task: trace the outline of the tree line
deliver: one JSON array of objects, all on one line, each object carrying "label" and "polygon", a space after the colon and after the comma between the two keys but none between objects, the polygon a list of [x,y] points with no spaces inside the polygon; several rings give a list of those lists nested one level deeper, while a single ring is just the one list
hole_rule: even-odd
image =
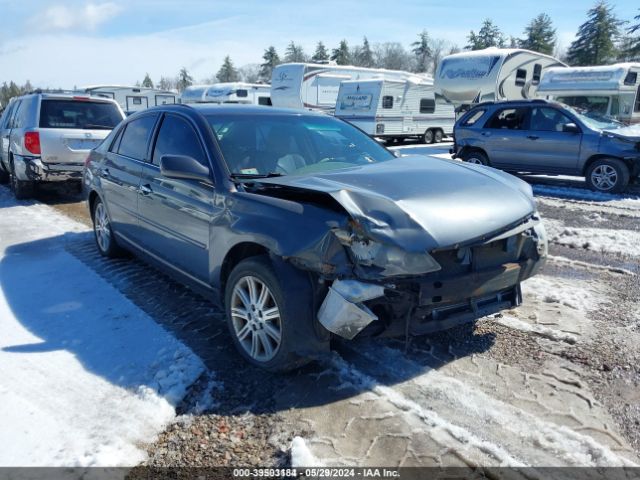
[{"label": "tree line", "polygon": [[[491,47],[523,48],[554,56],[573,66],[610,64],[619,61],[640,61],[640,14],[629,20],[620,19],[615,15],[613,7],[607,0],[598,0],[596,4],[587,11],[587,18],[579,27],[575,39],[565,51],[558,41],[557,32],[549,15],[541,12],[524,27],[522,38],[507,37],[490,17],[483,21],[478,31],[471,30],[467,37],[467,43],[462,47],[443,39],[432,37],[426,29],[419,33],[416,40],[407,48],[398,42],[370,43],[366,35],[359,45],[349,45],[346,39],[333,48],[328,48],[321,40],[317,43],[313,52],[309,54],[300,45],[291,40],[281,57],[274,46],[267,47],[262,56],[262,63],[250,64],[237,68],[229,55],[225,57],[219,70],[214,75],[199,81],[204,84],[240,81],[251,83],[270,83],[273,69],[281,63],[300,62],[334,62],[339,65],[352,65],[433,74],[444,56],[464,50],[476,50]],[[192,76],[184,66],[176,76],[162,76],[155,84],[148,73],[137,86],[182,91],[195,82]],[[0,88],[0,103],[5,106],[9,99],[32,89],[30,84],[19,86],[13,82],[5,83]]]}]

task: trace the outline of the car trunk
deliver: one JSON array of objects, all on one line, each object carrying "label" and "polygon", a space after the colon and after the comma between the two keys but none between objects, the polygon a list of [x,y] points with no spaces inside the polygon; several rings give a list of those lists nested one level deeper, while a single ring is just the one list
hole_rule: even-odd
[{"label": "car trunk", "polygon": [[110,130],[81,130],[59,129],[50,129],[39,129],[40,136],[41,156],[43,163],[65,163],[69,164],[82,163],[86,160],[90,150],[98,146],[101,142],[110,132]]}]

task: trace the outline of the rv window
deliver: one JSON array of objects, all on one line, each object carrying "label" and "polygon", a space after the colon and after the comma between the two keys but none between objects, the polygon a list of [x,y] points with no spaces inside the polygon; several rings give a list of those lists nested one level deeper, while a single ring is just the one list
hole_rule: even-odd
[{"label": "rv window", "polygon": [[473,125],[483,116],[486,111],[487,110],[482,109],[480,110],[475,110],[468,115],[467,117],[462,120],[461,125],[464,126],[469,126]]},{"label": "rv window", "polygon": [[527,108],[508,108],[497,111],[494,115],[487,123],[484,128],[497,129],[508,129],[519,130],[523,128],[527,112]]},{"label": "rv window", "polygon": [[142,103],[142,99],[138,97],[134,98],[133,97],[132,103],[135,105],[141,105]]},{"label": "rv window", "polygon": [[242,98],[244,98],[248,96],[248,91],[245,89],[240,89],[236,91],[236,93],[237,97]]},{"label": "rv window", "polygon": [[390,109],[393,108],[393,96],[383,96],[382,99],[382,108],[386,109]]},{"label": "rv window", "polygon": [[527,71],[524,69],[517,69],[516,74],[515,85],[518,86],[524,86],[526,83]]},{"label": "rv window", "polygon": [[634,110],[634,112],[640,112],[640,87],[639,85],[638,90],[636,96]]},{"label": "rv window", "polygon": [[[542,68],[541,64],[534,64],[532,83],[533,85],[537,85],[540,83]],[[525,78],[526,76],[526,71],[525,73]]]},{"label": "rv window", "polygon": [[424,98],[420,100],[420,113],[427,114],[431,114],[435,112],[435,99]]},{"label": "rv window", "polygon": [[637,72],[628,72],[626,76],[624,82],[625,85],[635,85],[637,80]]},{"label": "rv window", "polygon": [[619,107],[619,97],[615,95],[611,97],[611,105],[609,115],[614,116],[618,115],[620,112],[619,113],[620,108]]},{"label": "rv window", "polygon": [[272,106],[272,103],[270,97],[259,97],[258,99],[258,103],[259,105]]}]

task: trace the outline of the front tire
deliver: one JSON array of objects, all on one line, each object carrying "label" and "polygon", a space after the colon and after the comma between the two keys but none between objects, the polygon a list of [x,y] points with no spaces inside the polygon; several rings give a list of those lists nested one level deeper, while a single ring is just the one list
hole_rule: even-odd
[{"label": "front tire", "polygon": [[630,173],[626,164],[619,159],[611,158],[605,158],[594,161],[589,167],[586,174],[586,182],[590,189],[605,193],[618,193],[623,191],[629,183],[630,177]]},{"label": "front tire", "polygon": [[121,256],[122,252],[121,248],[118,246],[115,240],[106,208],[104,204],[100,198],[97,198],[93,206],[92,215],[94,235],[98,249],[101,255],[110,258]]},{"label": "front tire", "polygon": [[[225,292],[225,306],[227,321],[234,345],[245,360],[254,365],[270,371],[287,371],[301,366],[309,362],[311,358],[297,354],[302,345],[312,345],[311,350],[318,345],[313,332],[313,296],[310,283],[303,279],[300,272],[288,272],[286,266],[276,269],[268,256],[264,255],[249,258],[242,261],[233,269],[226,283]],[[285,284],[287,291],[285,295],[284,288]]]}]

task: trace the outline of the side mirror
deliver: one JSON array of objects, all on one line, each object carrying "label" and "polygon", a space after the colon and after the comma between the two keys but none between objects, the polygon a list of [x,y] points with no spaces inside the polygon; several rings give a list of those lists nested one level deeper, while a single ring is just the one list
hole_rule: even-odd
[{"label": "side mirror", "polygon": [[209,168],[205,166],[190,156],[178,155],[162,155],[160,162],[160,171],[163,177],[178,179],[187,179],[210,182],[211,181]]},{"label": "side mirror", "polygon": [[563,132],[568,133],[580,133],[580,129],[579,128],[575,123],[568,123],[563,125],[562,130]]}]

